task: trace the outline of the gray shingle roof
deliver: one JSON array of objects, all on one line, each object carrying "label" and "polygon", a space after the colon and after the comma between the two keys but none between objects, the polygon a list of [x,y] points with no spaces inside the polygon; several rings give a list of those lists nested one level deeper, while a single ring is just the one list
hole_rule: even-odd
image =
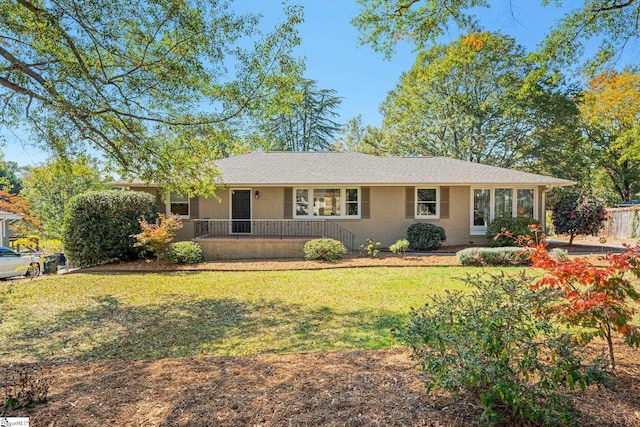
[{"label": "gray shingle roof", "polygon": [[227,185],[263,185],[267,186],[332,184],[337,185],[381,185],[426,184],[467,185],[484,184],[491,185],[504,184],[566,186],[575,182],[541,175],[442,157],[381,157],[359,153],[319,152],[258,152],[219,160],[214,163],[222,175],[222,180]]}]

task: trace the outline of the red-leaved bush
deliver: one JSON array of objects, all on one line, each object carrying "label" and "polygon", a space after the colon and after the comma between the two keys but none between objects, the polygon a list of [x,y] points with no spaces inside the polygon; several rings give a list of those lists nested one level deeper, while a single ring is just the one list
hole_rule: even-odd
[{"label": "red-leaved bush", "polygon": [[595,266],[583,258],[567,259],[556,259],[548,253],[546,240],[541,238],[537,244],[531,239],[521,237],[520,242],[528,248],[533,267],[544,270],[543,276],[530,287],[534,289],[546,288],[557,293],[556,302],[546,306],[544,314],[556,318],[573,327],[577,327],[583,329],[578,336],[585,343],[597,335],[607,340],[609,355],[609,367],[615,370],[615,359],[613,349],[613,337],[616,333],[621,335],[626,343],[634,347],[640,346],[640,329],[632,323],[637,311],[637,303],[640,303],[640,293],[637,288],[640,275],[640,244],[633,247],[627,246],[625,252],[606,256],[608,266]]}]

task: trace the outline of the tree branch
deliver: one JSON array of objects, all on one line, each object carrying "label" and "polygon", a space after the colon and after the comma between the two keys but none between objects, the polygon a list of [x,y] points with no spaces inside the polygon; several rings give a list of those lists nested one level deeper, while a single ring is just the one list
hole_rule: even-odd
[{"label": "tree branch", "polygon": [[26,0],[17,0],[18,3],[33,13],[33,14],[43,16],[48,23],[56,28],[71,50],[83,72],[88,75],[89,71],[86,66],[82,57],[73,40],[59,25],[59,20],[52,16],[48,11],[38,8],[34,5]]},{"label": "tree branch", "polygon": [[624,3],[614,3],[613,5],[609,6],[604,6],[599,8],[591,9],[592,12],[597,13],[615,10],[624,8],[633,4],[635,0],[628,0]]},{"label": "tree branch", "polygon": [[400,4],[398,7],[390,16],[402,16],[404,12],[405,11],[411,8],[414,4],[419,2],[421,0],[410,0],[408,3],[404,4]]},{"label": "tree branch", "polygon": [[1,85],[17,93],[29,96],[31,98],[35,98],[46,103],[47,99],[32,91],[28,89],[18,85],[12,82],[1,76],[0,77],[0,85]]}]

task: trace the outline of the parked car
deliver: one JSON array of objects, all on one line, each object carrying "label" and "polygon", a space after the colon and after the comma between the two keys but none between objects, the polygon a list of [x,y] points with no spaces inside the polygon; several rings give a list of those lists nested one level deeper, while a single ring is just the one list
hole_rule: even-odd
[{"label": "parked car", "polygon": [[5,278],[17,276],[21,276],[38,277],[41,271],[40,254],[22,254],[5,247],[0,247],[0,278]]}]

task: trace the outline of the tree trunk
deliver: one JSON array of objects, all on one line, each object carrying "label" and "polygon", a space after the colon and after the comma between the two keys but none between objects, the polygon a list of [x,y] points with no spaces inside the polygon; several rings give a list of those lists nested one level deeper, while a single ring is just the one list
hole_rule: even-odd
[{"label": "tree trunk", "polygon": [[609,368],[613,371],[615,371],[615,358],[613,350],[613,344],[612,339],[611,326],[607,323],[605,333],[607,341],[609,353]]}]

